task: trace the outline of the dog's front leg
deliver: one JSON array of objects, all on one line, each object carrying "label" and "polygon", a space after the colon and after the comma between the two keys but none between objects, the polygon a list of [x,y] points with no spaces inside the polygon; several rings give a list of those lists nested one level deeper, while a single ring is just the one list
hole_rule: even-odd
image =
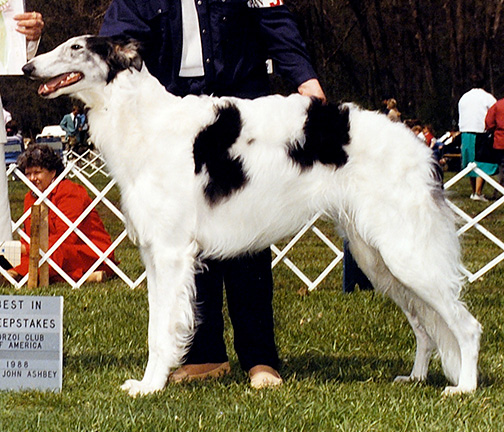
[{"label": "dog's front leg", "polygon": [[194,293],[194,266],[195,246],[191,244],[184,249],[174,248],[141,248],[143,259],[146,265],[149,297],[149,317],[148,336],[149,354],[147,366],[142,380],[127,380],[121,387],[132,396],[149,394],[164,389],[170,369],[180,364],[181,359],[185,352],[187,344],[192,336],[194,323],[193,303]]}]

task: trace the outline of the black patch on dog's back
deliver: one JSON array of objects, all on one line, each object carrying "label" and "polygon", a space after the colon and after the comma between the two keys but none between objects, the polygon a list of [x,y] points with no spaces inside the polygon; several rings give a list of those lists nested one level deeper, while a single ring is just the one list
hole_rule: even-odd
[{"label": "black patch on dog's back", "polygon": [[241,134],[242,125],[240,112],[235,105],[230,104],[218,108],[215,122],[209,125],[200,132],[194,142],[193,150],[195,165],[195,173],[199,174],[205,166],[210,180],[205,188],[205,195],[211,204],[215,204],[221,199],[228,196],[233,192],[241,188],[247,181],[240,158],[231,158],[229,150]]},{"label": "black patch on dog's back", "polygon": [[342,146],[349,144],[349,112],[347,108],[331,104],[325,105],[318,99],[313,99],[307,111],[307,119],[304,126],[305,140],[304,144],[297,142],[289,149],[289,156],[304,169],[312,167],[316,161],[328,165],[343,166],[347,161],[348,157]]}]

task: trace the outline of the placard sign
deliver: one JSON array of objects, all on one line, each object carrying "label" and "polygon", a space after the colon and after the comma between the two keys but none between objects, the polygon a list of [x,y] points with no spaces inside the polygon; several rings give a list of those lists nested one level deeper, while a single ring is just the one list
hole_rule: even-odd
[{"label": "placard sign", "polygon": [[63,297],[27,296],[12,296],[0,295],[0,390],[12,390],[31,389],[60,391],[62,387],[62,359]]},{"label": "placard sign", "polygon": [[20,33],[16,31],[17,23],[14,19],[14,16],[24,12],[24,0],[0,0],[0,74],[3,75],[7,74],[22,75],[22,67],[26,62],[27,57],[26,50],[26,37]]}]

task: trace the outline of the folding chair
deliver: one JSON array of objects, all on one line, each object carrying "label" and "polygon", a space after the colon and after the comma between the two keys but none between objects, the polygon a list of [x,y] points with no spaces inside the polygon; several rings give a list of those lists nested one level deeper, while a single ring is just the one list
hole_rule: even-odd
[{"label": "folding chair", "polygon": [[7,136],[7,142],[4,147],[5,154],[5,158],[6,166],[8,166],[13,163],[16,163],[18,157],[24,150],[24,146],[22,138],[18,136]]}]

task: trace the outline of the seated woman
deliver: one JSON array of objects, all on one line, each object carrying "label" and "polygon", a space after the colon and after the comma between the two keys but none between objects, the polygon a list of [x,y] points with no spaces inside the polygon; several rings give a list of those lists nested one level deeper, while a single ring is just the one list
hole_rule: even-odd
[{"label": "seated woman", "polygon": [[[49,146],[35,144],[30,146],[18,159],[18,167],[41,192],[45,191],[64,169],[61,158]],[[74,280],[80,279],[98,259],[98,255],[73,232],[63,242],[50,257],[59,266]],[[48,197],[53,204],[73,222],[77,219],[92,202],[85,188],[67,179],[63,179],[51,192]],[[96,210],[94,208],[77,227],[101,250],[105,251],[111,244],[111,239],[104,226]],[[48,216],[49,248],[67,231],[68,225],[49,208]],[[17,280],[28,273],[29,257],[29,244],[22,240],[22,247],[21,264],[7,271]],[[103,263],[86,279],[90,282],[101,282],[114,273],[111,268]],[[38,197],[31,191],[25,195],[24,204],[25,213],[36,201]],[[49,265],[49,279],[51,283],[65,280]],[[31,224],[31,217],[27,217],[24,226],[25,232],[30,236]],[[109,257],[114,260],[113,252]]]}]

